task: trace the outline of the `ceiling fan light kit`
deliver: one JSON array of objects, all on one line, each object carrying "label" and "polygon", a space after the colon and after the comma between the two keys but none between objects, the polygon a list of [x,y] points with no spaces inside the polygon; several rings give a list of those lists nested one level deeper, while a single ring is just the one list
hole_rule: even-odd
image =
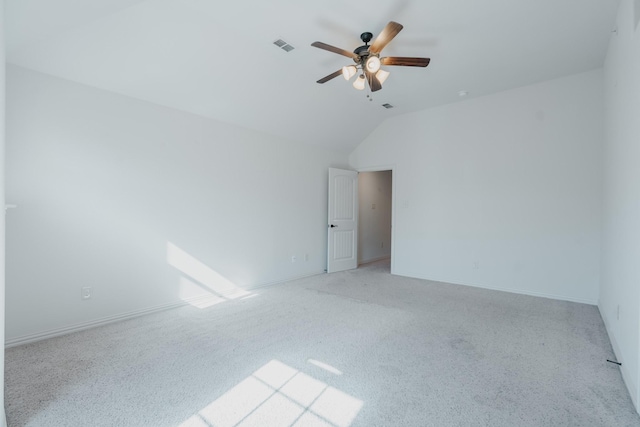
[{"label": "ceiling fan light kit", "polygon": [[312,46],[351,58],[357,65],[348,65],[316,82],[322,84],[342,74],[345,80],[349,80],[361,70],[361,73],[352,85],[357,89],[364,90],[367,82],[372,92],[378,91],[389,76],[389,72],[381,68],[381,66],[402,66],[425,67],[430,63],[430,58],[400,57],[380,57],[380,52],[403,28],[402,24],[390,21],[370,46],[369,42],[374,38],[371,32],[363,32],[360,37],[365,44],[357,48],[352,52],[320,42],[313,42]]},{"label": "ceiling fan light kit", "polygon": [[342,72],[343,76],[347,81],[351,79],[357,72],[357,70],[356,66],[350,65],[342,68]]},{"label": "ceiling fan light kit", "polygon": [[380,69],[376,74],[376,76],[381,85],[382,84],[386,81],[390,73],[382,69]]},{"label": "ceiling fan light kit", "polygon": [[372,73],[375,73],[380,70],[381,63],[379,58],[376,56],[369,56],[369,57],[366,61],[366,70]]},{"label": "ceiling fan light kit", "polygon": [[353,86],[354,88],[358,90],[364,90],[365,88],[365,78],[364,74],[362,74],[354,81]]}]

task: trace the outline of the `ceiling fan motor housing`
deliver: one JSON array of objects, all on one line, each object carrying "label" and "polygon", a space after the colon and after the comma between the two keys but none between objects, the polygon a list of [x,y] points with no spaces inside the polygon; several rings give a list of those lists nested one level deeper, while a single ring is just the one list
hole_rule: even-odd
[{"label": "ceiling fan motor housing", "polygon": [[[361,58],[365,58],[369,56],[370,54],[368,45],[362,45],[364,46],[360,46],[354,50],[354,53],[360,57]],[[356,62],[361,62],[357,60],[356,60]]]}]

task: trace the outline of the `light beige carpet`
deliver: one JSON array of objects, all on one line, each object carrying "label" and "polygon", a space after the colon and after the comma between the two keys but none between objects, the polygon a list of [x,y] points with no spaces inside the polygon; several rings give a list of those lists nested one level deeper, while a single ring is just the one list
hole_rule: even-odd
[{"label": "light beige carpet", "polygon": [[348,272],[323,275],[260,289],[245,298],[201,308],[189,306],[6,350],[6,409],[9,426],[319,426],[330,427],[387,426],[640,426],[617,366],[605,362],[614,356],[597,307],[393,276],[383,261]]}]

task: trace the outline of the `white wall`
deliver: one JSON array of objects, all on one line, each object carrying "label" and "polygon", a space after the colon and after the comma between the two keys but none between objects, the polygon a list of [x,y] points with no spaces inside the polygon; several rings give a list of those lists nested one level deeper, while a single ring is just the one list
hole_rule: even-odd
[{"label": "white wall", "polygon": [[365,172],[358,173],[358,182],[359,211],[358,228],[358,263],[365,263],[391,257],[391,231],[392,209],[392,171],[387,171]]},{"label": "white wall", "polygon": [[[603,256],[599,308],[608,330],[618,361],[622,363],[621,371],[635,405],[640,408],[640,371],[639,366],[640,324],[640,28],[635,28],[634,18],[639,16],[640,10],[633,11],[634,4],[633,0],[621,0],[617,22],[617,30],[611,37],[604,69],[605,91],[604,211]],[[640,9],[640,2],[635,1],[636,8]]]},{"label": "white wall", "polygon": [[[346,167],[347,154],[334,153],[276,139],[270,136],[73,83],[14,66],[8,66],[7,198],[19,206],[7,219],[7,341],[13,343],[119,315],[170,305],[185,299],[210,294],[206,289],[216,288],[217,294],[234,286],[245,288],[323,272],[326,266],[327,167]],[[84,302],[80,299],[82,286],[93,287],[93,298]],[[292,254],[300,261],[291,263]]]},{"label": "white wall", "polygon": [[[5,334],[5,209],[3,209],[5,202],[5,99],[5,67],[0,67],[0,342],[4,342]],[[4,348],[0,353],[0,379],[2,386],[0,393],[0,426],[5,426],[4,395]],[[4,1],[0,1],[0,64],[5,64],[4,20]]]},{"label": "white wall", "polygon": [[603,106],[602,70],[577,75],[388,119],[367,138],[350,156],[350,166],[360,169],[393,163],[395,184],[394,239],[394,273],[402,275],[596,304],[598,296],[601,234]]}]

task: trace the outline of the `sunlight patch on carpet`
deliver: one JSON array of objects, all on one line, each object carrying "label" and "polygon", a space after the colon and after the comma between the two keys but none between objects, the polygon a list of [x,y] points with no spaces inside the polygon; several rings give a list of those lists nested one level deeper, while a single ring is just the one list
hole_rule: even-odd
[{"label": "sunlight patch on carpet", "polygon": [[338,369],[330,365],[320,361],[313,359],[308,359],[307,362],[315,366],[327,371],[336,375],[341,375],[344,373]]},{"label": "sunlight patch on carpet", "polygon": [[178,427],[198,427],[202,426],[233,427],[265,426],[278,427],[298,427],[307,426],[330,427],[349,427],[360,411],[363,405],[363,401],[276,360],[272,360],[184,422]]}]

